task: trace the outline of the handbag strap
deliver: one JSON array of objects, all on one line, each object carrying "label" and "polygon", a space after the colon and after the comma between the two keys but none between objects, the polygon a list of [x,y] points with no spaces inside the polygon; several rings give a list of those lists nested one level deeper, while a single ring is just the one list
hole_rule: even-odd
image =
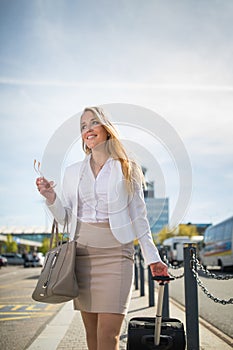
[{"label": "handbag strap", "polygon": [[51,231],[50,242],[49,249],[52,249],[53,241],[54,241],[54,237],[55,235],[56,243],[58,243],[58,223],[54,218]]},{"label": "handbag strap", "polygon": [[63,228],[62,237],[60,240],[59,237],[58,223],[55,218],[53,221],[51,233],[50,242],[50,248],[48,249],[52,249],[54,238],[55,235],[55,241],[57,246],[63,243],[63,238],[65,234],[65,233],[69,235],[68,218],[68,214],[66,208],[65,210],[65,216]]},{"label": "handbag strap", "polygon": [[[68,212],[69,211],[65,210],[66,211],[65,215],[65,219],[63,228],[62,241],[64,236],[66,233],[69,237],[70,236],[69,229],[69,223]],[[80,224],[79,220],[78,222],[77,220],[77,225],[73,240],[76,240],[77,239],[79,235],[77,227],[78,228]]]}]

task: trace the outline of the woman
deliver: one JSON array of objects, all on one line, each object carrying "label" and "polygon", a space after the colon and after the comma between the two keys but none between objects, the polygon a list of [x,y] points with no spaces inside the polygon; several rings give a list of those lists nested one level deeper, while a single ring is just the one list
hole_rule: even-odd
[{"label": "woman", "polygon": [[41,177],[36,180],[37,188],[46,199],[47,206],[59,223],[64,224],[65,213],[68,213],[70,225],[70,238],[77,238],[77,271],[80,294],[74,301],[74,308],[81,311],[82,318],[85,326],[88,350],[119,350],[119,338],[121,326],[129,305],[133,279],[133,256],[134,252],[133,239],[138,239],[145,261],[150,267],[153,275],[161,275],[168,276],[167,267],[161,260],[153,242],[148,221],[146,215],[146,208],[143,195],[143,175],[139,166],[129,159],[114,127],[100,107],[90,107],[85,109],[81,117],[80,124],[83,147],[86,156],[83,161],[72,165],[66,169],[63,181],[63,196],[61,201],[55,192],[52,183]]}]

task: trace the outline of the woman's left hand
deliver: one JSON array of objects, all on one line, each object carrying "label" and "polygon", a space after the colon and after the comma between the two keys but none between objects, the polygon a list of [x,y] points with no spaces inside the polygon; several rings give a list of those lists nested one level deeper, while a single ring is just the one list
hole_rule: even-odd
[{"label": "woman's left hand", "polygon": [[161,262],[158,262],[150,264],[150,268],[151,270],[152,276],[167,276],[169,277],[167,265],[165,263]]}]

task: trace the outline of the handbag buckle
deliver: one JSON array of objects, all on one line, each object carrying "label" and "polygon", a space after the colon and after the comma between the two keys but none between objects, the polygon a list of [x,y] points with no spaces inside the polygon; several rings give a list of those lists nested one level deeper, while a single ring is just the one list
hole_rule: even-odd
[{"label": "handbag buckle", "polygon": [[43,284],[42,288],[45,289],[46,289],[48,285],[48,281],[47,281]]}]

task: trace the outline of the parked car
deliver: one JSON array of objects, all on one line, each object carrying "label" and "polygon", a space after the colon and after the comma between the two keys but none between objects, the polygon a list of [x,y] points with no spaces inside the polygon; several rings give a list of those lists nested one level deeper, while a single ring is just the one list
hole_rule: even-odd
[{"label": "parked car", "polygon": [[23,255],[24,261],[24,265],[25,269],[27,267],[38,267],[39,265],[39,259],[36,253],[31,253],[32,252],[28,253],[24,253]]},{"label": "parked car", "polygon": [[23,259],[21,254],[13,253],[5,253],[1,255],[6,258],[8,263],[8,265],[23,265],[24,263],[24,259]]},{"label": "parked car", "polygon": [[7,266],[8,263],[7,258],[1,255],[0,256],[0,267],[5,266]]},{"label": "parked car", "polygon": [[37,253],[38,261],[38,266],[43,267],[45,258],[46,257],[42,254],[44,253],[39,252]]}]

